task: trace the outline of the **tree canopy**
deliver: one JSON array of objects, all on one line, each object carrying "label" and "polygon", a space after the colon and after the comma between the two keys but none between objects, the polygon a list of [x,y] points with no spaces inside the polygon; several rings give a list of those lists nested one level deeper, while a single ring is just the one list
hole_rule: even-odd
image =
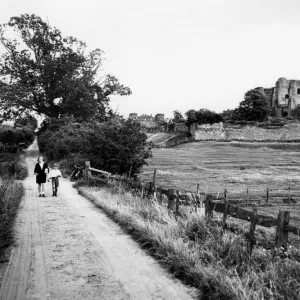
[{"label": "tree canopy", "polygon": [[264,121],[271,113],[271,109],[267,101],[267,97],[263,89],[261,88],[257,88],[250,90],[246,93],[244,97],[244,101],[240,102],[239,107],[234,111],[235,119],[239,120],[250,121]]},{"label": "tree canopy", "polygon": [[49,25],[36,15],[25,14],[18,17],[12,17],[9,22],[0,26],[0,41],[5,50],[0,59],[0,116],[3,120],[12,119],[25,112],[33,112],[56,118],[60,115],[68,114],[81,121],[93,118],[103,120],[111,111],[108,105],[110,96],[114,94],[125,95],[131,94],[131,90],[123,85],[112,75],[107,75],[100,77],[99,72],[104,59],[102,50],[96,49],[87,53],[86,44],[73,37],[64,37],[58,29]]},{"label": "tree canopy", "polygon": [[193,109],[189,110],[185,113],[185,114],[187,118],[187,122],[188,124],[195,123],[200,124],[204,124],[211,123],[209,124],[217,123],[224,120],[223,119],[222,116],[214,112],[207,109],[200,109],[197,111]]},{"label": "tree canopy", "polygon": [[173,110],[173,115],[172,122],[174,123],[179,121],[185,118],[183,117],[182,113],[178,110],[175,110],[174,112]]}]

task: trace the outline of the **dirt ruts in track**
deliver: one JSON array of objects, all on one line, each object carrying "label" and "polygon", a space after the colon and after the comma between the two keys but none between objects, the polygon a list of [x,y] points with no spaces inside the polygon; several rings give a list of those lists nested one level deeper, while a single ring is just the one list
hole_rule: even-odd
[{"label": "dirt ruts in track", "polygon": [[123,230],[86,199],[79,195],[68,180],[62,179],[57,197],[51,197],[51,187],[49,182],[46,187],[46,198],[39,198],[33,174],[33,170],[38,154],[37,146],[35,142],[28,150],[27,161],[30,175],[24,182],[26,192],[17,222],[17,242],[13,249],[10,262],[6,271],[0,293],[0,300],[19,300],[55,299],[59,300],[94,299],[112,300],[127,299],[161,299],[166,300],[195,299],[197,295],[196,290],[185,286],[165,272],[152,258],[145,254],[131,238],[123,232]]}]

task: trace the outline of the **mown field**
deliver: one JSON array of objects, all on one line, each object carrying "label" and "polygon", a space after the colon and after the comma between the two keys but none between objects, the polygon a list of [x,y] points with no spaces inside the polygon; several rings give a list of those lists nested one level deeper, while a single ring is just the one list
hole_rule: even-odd
[{"label": "mown field", "polygon": [[[226,187],[228,199],[247,199],[247,187],[249,192],[249,199],[262,199],[261,204],[265,202],[267,188],[270,188],[269,199],[269,206],[259,206],[258,214],[277,216],[279,210],[291,210],[291,224],[300,227],[300,143],[265,143],[215,142],[195,142],[181,145],[173,148],[153,149],[153,157],[148,160],[148,166],[144,166],[144,173],[149,174],[156,168],[158,169],[157,180],[157,185],[178,189],[182,191],[196,191],[197,183],[200,183],[200,192],[212,193],[216,196],[222,197]],[[291,187],[291,196],[293,203],[283,203],[288,197],[288,187]],[[151,180],[152,175],[141,175],[142,180]]]}]

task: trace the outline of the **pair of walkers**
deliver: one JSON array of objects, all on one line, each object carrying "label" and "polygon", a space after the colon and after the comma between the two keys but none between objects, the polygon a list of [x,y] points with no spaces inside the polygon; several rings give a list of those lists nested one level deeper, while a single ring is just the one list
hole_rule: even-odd
[{"label": "pair of walkers", "polygon": [[38,186],[39,197],[45,197],[45,192],[44,185],[46,182],[48,176],[48,181],[52,180],[52,188],[53,192],[52,196],[57,196],[57,192],[59,184],[59,177],[63,177],[59,169],[58,168],[58,164],[54,163],[54,169],[52,169],[49,173],[49,169],[48,164],[44,162],[44,158],[41,156],[37,160],[38,162],[35,167],[34,171],[34,175],[36,175],[36,182]]}]

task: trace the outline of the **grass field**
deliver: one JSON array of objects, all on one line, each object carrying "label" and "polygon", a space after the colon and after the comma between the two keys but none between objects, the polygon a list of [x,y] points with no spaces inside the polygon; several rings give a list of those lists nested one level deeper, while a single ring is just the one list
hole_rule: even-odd
[{"label": "grass field", "polygon": [[[212,193],[216,196],[219,191],[221,198],[226,187],[229,200],[235,198],[246,199],[246,191],[249,190],[249,199],[256,199],[266,197],[266,188],[270,189],[269,206],[261,206],[258,210],[259,214],[277,216],[279,210],[291,210],[291,224],[300,227],[300,143],[259,143],[219,142],[195,142],[181,145],[173,148],[153,149],[153,157],[148,160],[148,166],[144,166],[144,173],[150,174],[156,168],[158,169],[157,180],[157,185],[178,189],[182,191],[196,191],[197,183],[200,183],[200,192]],[[296,203],[287,204],[282,201],[288,197],[288,187],[291,187],[291,194]],[[152,175],[141,175],[142,180],[151,180]]]}]

